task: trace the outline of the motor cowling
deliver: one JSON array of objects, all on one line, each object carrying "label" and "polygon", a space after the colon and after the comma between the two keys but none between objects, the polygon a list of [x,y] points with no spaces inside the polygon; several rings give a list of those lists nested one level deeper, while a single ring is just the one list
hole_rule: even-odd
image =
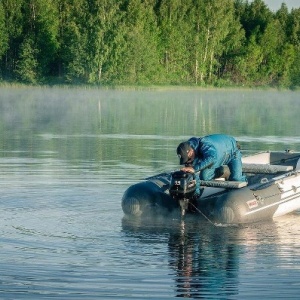
[{"label": "motor cowling", "polygon": [[181,171],[177,171],[172,174],[169,192],[172,197],[177,200],[186,199],[191,199],[195,193],[196,189],[196,186],[195,175],[192,173]]}]

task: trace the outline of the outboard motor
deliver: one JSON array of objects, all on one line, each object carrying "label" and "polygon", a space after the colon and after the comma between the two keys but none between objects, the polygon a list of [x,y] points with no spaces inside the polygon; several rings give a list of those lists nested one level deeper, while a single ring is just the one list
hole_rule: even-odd
[{"label": "outboard motor", "polygon": [[170,192],[171,197],[175,200],[179,202],[181,209],[181,215],[184,216],[186,212],[189,208],[189,204],[191,200],[192,200],[196,190],[196,183],[195,176],[194,174],[182,171],[177,171],[172,174],[169,192]]}]

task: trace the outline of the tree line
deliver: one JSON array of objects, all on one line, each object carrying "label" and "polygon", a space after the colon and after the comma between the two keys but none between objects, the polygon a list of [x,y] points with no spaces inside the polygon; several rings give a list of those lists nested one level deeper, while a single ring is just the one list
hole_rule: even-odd
[{"label": "tree line", "polygon": [[300,86],[300,9],[288,10],[287,6],[283,3],[278,11],[272,12],[262,0],[247,1],[239,0],[51,0],[0,0],[0,81],[24,82],[32,84],[67,83],[105,85],[110,84],[164,84],[205,86],[209,85],[222,86],[227,85],[272,86],[295,88]]}]

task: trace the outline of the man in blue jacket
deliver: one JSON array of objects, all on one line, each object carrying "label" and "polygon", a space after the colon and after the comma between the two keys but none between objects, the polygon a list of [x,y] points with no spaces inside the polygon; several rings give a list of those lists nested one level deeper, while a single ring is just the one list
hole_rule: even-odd
[{"label": "man in blue jacket", "polygon": [[196,175],[197,188],[196,193],[200,194],[200,184],[199,180],[211,180],[219,176],[218,171],[221,166],[225,165],[229,166],[230,174],[229,180],[236,181],[246,181],[246,177],[242,173],[242,168],[241,153],[234,138],[230,136],[222,134],[214,134],[206,136],[200,138],[192,137],[188,141],[180,143],[177,149],[177,154],[180,159],[180,164],[186,165],[181,170],[188,172],[195,173],[200,172],[199,176]]}]

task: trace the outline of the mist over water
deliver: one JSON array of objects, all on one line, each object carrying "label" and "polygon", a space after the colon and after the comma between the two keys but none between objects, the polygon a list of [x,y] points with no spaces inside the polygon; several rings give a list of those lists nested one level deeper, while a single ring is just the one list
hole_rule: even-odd
[{"label": "mist over water", "polygon": [[228,227],[215,226],[200,218],[188,218],[183,222],[176,216],[166,219],[144,220],[129,220],[124,217],[121,207],[121,196],[129,186],[148,176],[179,168],[175,150],[179,142],[191,136],[200,136],[217,132],[231,134],[241,142],[244,156],[253,151],[293,149],[300,152],[299,121],[299,93],[271,91],[187,90],[124,91],[114,90],[50,88],[2,88],[0,92],[0,245],[1,272],[0,291],[2,299],[171,299],[177,297],[213,299],[253,299],[259,297],[273,299],[279,296],[288,299],[298,299],[300,274],[299,212],[268,222]]}]

